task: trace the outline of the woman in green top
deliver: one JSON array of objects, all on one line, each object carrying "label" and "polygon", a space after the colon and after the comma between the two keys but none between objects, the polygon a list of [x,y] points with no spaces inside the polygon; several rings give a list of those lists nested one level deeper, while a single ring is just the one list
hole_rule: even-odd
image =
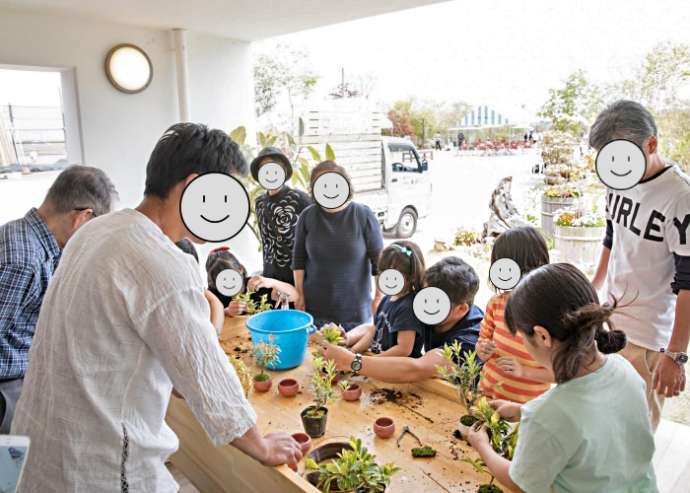
[{"label": "woman in green top", "polygon": [[497,480],[515,492],[542,493],[634,493],[658,492],[652,462],[654,442],[648,415],[643,381],[627,360],[614,354],[625,346],[625,336],[622,332],[603,328],[616,306],[599,305],[597,294],[585,276],[573,266],[566,264],[550,264],[535,270],[526,276],[512,293],[506,308],[506,322],[512,333],[519,332],[524,337],[527,350],[540,364],[553,371],[557,385],[539,397],[523,405],[501,401],[491,403],[504,418],[520,418],[519,439],[512,463],[495,453],[490,444],[485,430],[479,427],[466,430],[468,439]]}]

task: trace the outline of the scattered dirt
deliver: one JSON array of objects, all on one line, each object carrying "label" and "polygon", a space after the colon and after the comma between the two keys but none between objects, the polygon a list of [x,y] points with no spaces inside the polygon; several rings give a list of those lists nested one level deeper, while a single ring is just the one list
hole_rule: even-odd
[{"label": "scattered dirt", "polygon": [[422,406],[423,400],[418,394],[412,393],[403,393],[403,391],[386,388],[374,390],[370,395],[371,403],[378,405],[382,404],[386,402],[391,402],[412,409],[416,409]]},{"label": "scattered dirt", "polygon": [[463,439],[462,435],[460,431],[456,429],[455,431],[454,429],[452,436],[455,438],[459,440],[461,440]]}]

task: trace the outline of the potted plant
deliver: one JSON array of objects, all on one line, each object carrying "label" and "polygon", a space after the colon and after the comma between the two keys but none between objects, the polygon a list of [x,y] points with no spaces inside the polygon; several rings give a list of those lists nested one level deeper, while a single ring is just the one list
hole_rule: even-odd
[{"label": "potted plant", "polygon": [[[333,381],[336,377],[337,373],[336,367],[334,361],[330,360],[326,361],[320,356],[313,357],[313,370],[311,378],[311,388],[314,398],[314,404],[307,407],[300,413],[305,431],[313,438],[324,436],[326,427],[328,410],[326,405],[334,400],[337,394],[336,390],[333,386]],[[339,384],[341,391],[347,388],[348,384],[345,380]]]},{"label": "potted plant", "polygon": [[565,185],[567,186],[558,186],[547,187],[544,192],[542,198],[542,211],[541,224],[544,234],[549,238],[553,237],[554,228],[553,223],[553,214],[558,210],[572,206],[577,198],[581,196],[580,192],[576,187]]},{"label": "potted plant", "polygon": [[305,464],[307,469],[319,473],[309,476],[311,480],[315,480],[316,485],[323,493],[340,492],[367,493],[379,493],[384,492],[390,483],[392,476],[401,469],[392,463],[380,465],[375,461],[376,457],[369,452],[363,445],[360,438],[350,438],[350,449],[343,449],[332,462],[318,464],[311,458],[306,459]]},{"label": "potted plant", "polygon": [[255,345],[254,350],[254,355],[256,363],[260,370],[258,374],[254,376],[254,387],[257,392],[266,392],[271,388],[272,382],[270,376],[266,371],[267,367],[276,365],[280,361],[279,357],[280,349],[277,345],[273,344],[273,336],[269,336],[268,342],[261,342]]},{"label": "potted plant", "polygon": [[343,390],[342,396],[345,401],[358,401],[362,393],[362,389],[360,385],[356,383],[350,383],[345,390]]},{"label": "potted plant", "polygon": [[268,301],[268,294],[262,294],[258,304],[252,297],[255,293],[249,290],[245,292],[238,295],[233,298],[234,301],[244,302],[246,306],[245,315],[252,315],[266,311],[272,309],[272,305]]},{"label": "potted plant", "polygon": [[560,256],[560,261],[572,263],[585,270],[592,270],[597,264],[601,241],[605,234],[606,221],[604,216],[598,212],[581,209],[567,208],[556,212],[554,216],[554,245]]},{"label": "potted plant", "polygon": [[491,407],[486,397],[481,397],[471,409],[471,413],[477,420],[477,422],[484,424],[489,434],[492,447],[496,452],[504,456],[507,455],[508,438],[511,433],[511,427],[508,421],[500,417],[499,413]]},{"label": "potted plant", "polygon": [[457,340],[451,345],[445,344],[442,351],[444,357],[449,364],[437,367],[437,371],[442,378],[457,387],[459,399],[468,412],[479,396],[479,378],[482,366],[481,361],[479,360],[475,351],[463,353],[462,344]]},{"label": "potted plant", "polygon": [[480,459],[476,459],[464,458],[462,461],[472,466],[475,471],[480,474],[485,474],[490,475],[491,479],[489,483],[480,485],[476,493],[503,493],[503,490],[494,484],[495,478],[488,469],[485,465]]}]

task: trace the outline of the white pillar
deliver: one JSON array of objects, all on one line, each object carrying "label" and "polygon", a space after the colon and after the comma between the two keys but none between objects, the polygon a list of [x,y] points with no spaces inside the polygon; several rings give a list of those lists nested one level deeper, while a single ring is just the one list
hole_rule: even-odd
[{"label": "white pillar", "polygon": [[173,29],[173,34],[176,64],[177,86],[179,114],[179,120],[183,122],[191,121],[188,73],[187,46],[186,39],[186,30],[182,29]]}]

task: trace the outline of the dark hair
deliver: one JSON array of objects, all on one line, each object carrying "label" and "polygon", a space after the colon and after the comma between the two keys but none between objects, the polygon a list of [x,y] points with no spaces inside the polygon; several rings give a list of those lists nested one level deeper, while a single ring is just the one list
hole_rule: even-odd
[{"label": "dark hair", "polygon": [[[586,277],[573,265],[562,263],[544,265],[524,277],[512,293],[505,309],[505,319],[509,329],[514,334],[519,331],[529,337],[534,336],[534,326],[543,326],[553,338],[560,342],[560,348],[553,358],[553,370],[557,384],[572,380],[580,370],[593,362],[596,350],[606,354],[619,351],[625,346],[626,338],[624,333],[614,329],[609,319],[618,304],[615,299],[612,304],[600,305],[596,291]],[[610,331],[604,328],[604,321],[608,323]]]},{"label": "dark hair", "polygon": [[245,288],[246,286],[247,272],[246,268],[242,265],[234,254],[230,252],[228,247],[219,247],[209,253],[206,263],[206,269],[208,277],[208,285],[210,289],[216,289],[215,280],[219,273],[227,269],[231,269],[240,273],[245,281]]},{"label": "dark hair", "polygon": [[657,126],[651,113],[639,103],[628,100],[618,100],[610,105],[599,114],[590,128],[589,137],[589,145],[598,151],[610,141],[618,139],[625,139],[633,142],[642,148],[646,139],[657,134]]},{"label": "dark hair", "polygon": [[[545,240],[541,233],[536,229],[530,226],[522,226],[507,230],[498,236],[493,246],[491,254],[491,264],[502,258],[509,258],[515,261],[520,268],[521,276],[525,275],[536,268],[540,267],[549,263],[550,259],[547,245]],[[490,284],[495,291],[501,291],[492,283],[489,279]]]},{"label": "dark hair", "polygon": [[93,209],[93,216],[99,216],[110,212],[114,202],[118,197],[117,191],[105,172],[97,168],[78,165],[74,165],[66,168],[60,173],[48,191],[45,200],[57,213],[65,213],[75,210]]},{"label": "dark hair", "polygon": [[192,242],[188,238],[183,238],[183,239],[175,243],[177,247],[184,252],[194,257],[197,262],[199,262],[198,254]]},{"label": "dark hair", "polygon": [[334,172],[340,174],[346,181],[349,188],[349,195],[347,200],[351,200],[354,194],[354,191],[351,179],[348,173],[344,167],[330,160],[326,160],[321,162],[312,169],[310,177],[310,191],[313,199],[313,191],[314,185],[318,177],[327,172]]},{"label": "dark hair", "polygon": [[411,292],[421,288],[424,279],[425,267],[425,263],[423,255],[418,245],[412,241],[401,240],[393,243],[383,250],[380,255],[378,262],[378,272],[381,273],[388,269],[394,269],[402,273],[406,281],[406,288]]},{"label": "dark hair", "polygon": [[149,159],[146,172],[146,182],[144,194],[166,198],[172,188],[193,173],[201,174],[209,172],[218,172],[245,175],[248,169],[247,163],[238,146],[227,134],[220,130],[210,129],[204,125],[193,123],[179,123],[171,126],[158,141]]},{"label": "dark hair", "polygon": [[442,290],[449,296],[450,300],[453,305],[459,305],[465,303],[472,304],[479,287],[479,279],[474,269],[464,261],[458,257],[450,256],[439,261],[427,269],[425,276],[425,284],[429,287],[436,287]]}]

